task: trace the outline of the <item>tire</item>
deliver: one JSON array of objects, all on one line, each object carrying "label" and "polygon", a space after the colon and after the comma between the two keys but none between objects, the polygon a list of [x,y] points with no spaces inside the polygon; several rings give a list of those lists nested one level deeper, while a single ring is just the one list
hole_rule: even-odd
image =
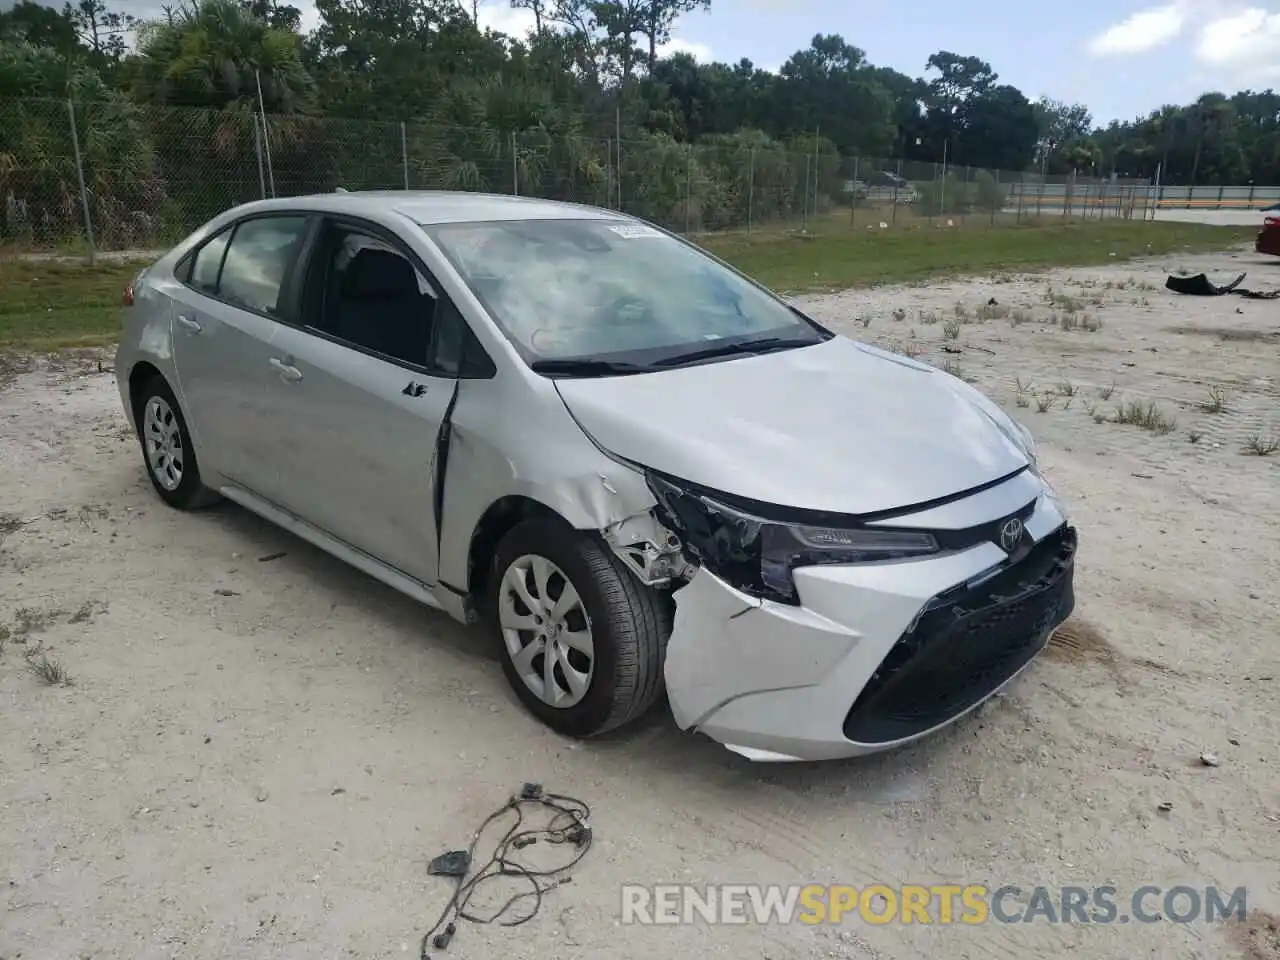
[{"label": "tire", "polygon": [[[488,607],[498,632],[504,674],[524,706],[554,731],[580,738],[601,734],[640,718],[663,693],[663,668],[667,640],[672,629],[673,607],[670,597],[645,586],[602,541],[551,518],[522,521],[503,538],[496,549],[489,584]],[[548,600],[560,601],[570,585],[577,594],[586,623],[572,608],[560,619],[558,632],[554,616],[543,618],[544,628],[515,629],[513,615],[526,623],[533,612],[508,582],[521,577],[536,602],[539,559],[557,568],[546,579]],[[550,643],[557,644],[557,666],[552,678],[564,699],[556,705],[545,699],[547,650]],[[515,651],[538,645],[539,629],[554,631],[522,671]],[[590,671],[583,671],[582,651],[570,645],[581,642],[584,626],[592,647]],[[572,667],[581,687],[582,673],[588,673],[585,691],[575,695],[567,668]],[[525,680],[531,674],[540,682]]]},{"label": "tire", "polygon": [[[146,472],[156,492],[169,506],[182,510],[193,510],[208,506],[222,499],[216,492],[203,485],[189,431],[180,407],[170,387],[162,377],[156,376],[146,382],[135,397],[135,421]],[[167,445],[163,453],[153,454],[153,444],[157,441]]]}]

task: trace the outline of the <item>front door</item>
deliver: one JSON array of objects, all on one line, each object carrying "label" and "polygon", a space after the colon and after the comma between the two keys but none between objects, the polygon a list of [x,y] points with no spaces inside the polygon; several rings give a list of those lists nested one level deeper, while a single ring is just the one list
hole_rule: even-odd
[{"label": "front door", "polygon": [[276,429],[274,444],[281,470],[278,503],[291,513],[426,585],[436,583],[438,557],[433,505],[436,444],[457,383],[452,377],[433,375],[428,365],[428,351],[438,302],[429,280],[392,241],[348,227],[326,224],[305,275],[302,325],[281,329],[271,341],[269,401]]}]

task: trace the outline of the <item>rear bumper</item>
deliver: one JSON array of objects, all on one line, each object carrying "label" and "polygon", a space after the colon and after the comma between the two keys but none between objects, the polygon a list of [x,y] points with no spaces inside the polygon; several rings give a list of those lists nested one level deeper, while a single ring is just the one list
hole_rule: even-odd
[{"label": "rear bumper", "polygon": [[676,594],[676,624],[667,650],[666,681],[673,714],[679,727],[701,731],[734,751],[755,760],[826,760],[875,753],[916,741],[964,716],[998,691],[1030,663],[1073,609],[1076,536],[1051,492],[1045,487],[1025,524],[1034,546],[1012,559],[993,543],[913,562],[802,568],[795,575],[801,606],[787,606],[747,596],[704,569]]}]

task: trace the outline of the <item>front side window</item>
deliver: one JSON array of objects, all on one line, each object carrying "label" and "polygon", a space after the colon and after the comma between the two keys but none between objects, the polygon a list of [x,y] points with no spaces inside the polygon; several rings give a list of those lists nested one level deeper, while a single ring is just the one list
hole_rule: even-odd
[{"label": "front side window", "polygon": [[795,313],[788,306],[688,244],[651,227],[633,222],[575,219],[442,224],[423,226],[509,339],[530,362],[599,358],[639,363],[679,361],[681,354],[705,356],[708,348],[772,339],[798,345],[830,336]]},{"label": "front side window", "polygon": [[[276,315],[281,291],[286,274],[291,267],[305,233],[307,220],[305,216],[258,217],[242,222],[235,230],[225,256],[218,282],[217,293],[223,299],[256,312]],[[196,260],[196,270],[200,270],[200,259]]]},{"label": "front side window", "polygon": [[316,279],[323,284],[322,304],[315,328],[357,346],[416,366],[426,366],[437,304],[434,289],[413,263],[391,244],[362,232],[332,225],[326,232],[321,254],[325,264]]}]

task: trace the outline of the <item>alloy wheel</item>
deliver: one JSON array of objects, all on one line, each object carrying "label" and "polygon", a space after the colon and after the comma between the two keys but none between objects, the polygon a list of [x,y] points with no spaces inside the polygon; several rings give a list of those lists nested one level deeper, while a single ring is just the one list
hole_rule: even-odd
[{"label": "alloy wheel", "polygon": [[182,482],[183,475],[184,453],[181,431],[176,415],[166,400],[158,396],[151,396],[146,403],[143,422],[143,436],[149,468],[158,483],[167,491],[175,491]]},{"label": "alloy wheel", "polygon": [[507,653],[518,675],[532,693],[549,706],[566,709],[580,702],[589,689],[595,662],[591,623],[578,591],[560,568],[545,557],[527,553],[512,562],[504,573],[499,591],[498,617]]}]

